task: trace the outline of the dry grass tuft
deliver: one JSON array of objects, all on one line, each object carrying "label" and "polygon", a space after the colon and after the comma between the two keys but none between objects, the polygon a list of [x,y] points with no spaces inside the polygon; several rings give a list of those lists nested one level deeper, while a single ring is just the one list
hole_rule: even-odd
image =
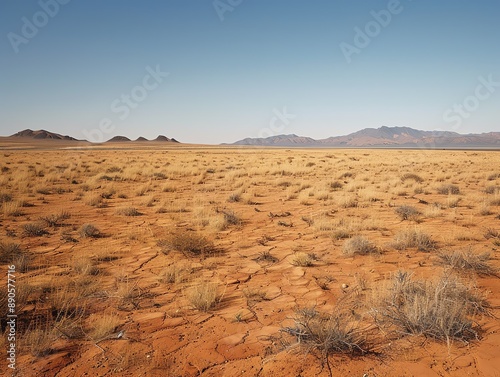
[{"label": "dry grass tuft", "polygon": [[294,257],[291,263],[292,265],[300,267],[308,267],[312,266],[314,262],[314,258],[310,254],[299,252]]},{"label": "dry grass tuft", "polygon": [[175,284],[186,282],[189,278],[192,273],[192,269],[183,264],[174,263],[163,270],[160,274],[159,278],[161,282],[166,283],[177,283]]},{"label": "dry grass tuft", "polygon": [[313,308],[305,308],[297,311],[294,321],[295,323],[293,327],[285,327],[280,330],[295,337],[298,343],[308,351],[318,351],[325,357],[332,354],[346,354],[354,356],[358,356],[370,352],[370,347],[358,322],[353,317],[349,311],[336,308],[333,313],[328,315],[319,313]]},{"label": "dry grass tuft", "polygon": [[54,328],[48,327],[50,328],[40,328],[28,329],[26,333],[22,338],[21,343],[22,341],[23,348],[27,348],[33,356],[38,357],[42,357],[47,355],[51,353],[54,341],[57,339],[57,334]]},{"label": "dry grass tuft", "polygon": [[169,237],[158,242],[158,246],[162,247],[162,252],[166,254],[172,249],[181,252],[185,254],[206,256],[214,253],[217,251],[212,241],[211,241],[204,236],[198,233],[189,231],[180,231],[170,235]]},{"label": "dry grass tuft", "polygon": [[91,329],[89,335],[91,339],[97,342],[105,339],[109,337],[114,333],[121,322],[120,318],[116,315],[112,314],[92,314],[89,318],[89,323],[91,323]]},{"label": "dry grass tuft", "polygon": [[480,275],[491,275],[496,276],[498,273],[498,269],[494,267],[489,263],[490,259],[490,253],[487,252],[479,254],[475,254],[470,249],[465,251],[442,252],[438,254],[440,264],[449,266],[453,269],[461,271],[471,272],[472,271]]},{"label": "dry grass tuft", "polygon": [[32,260],[32,255],[21,248],[19,244],[15,243],[6,243],[0,242],[0,263],[10,265],[15,265],[17,271],[26,272],[29,268],[30,264]]},{"label": "dry grass tuft", "polygon": [[192,287],[186,291],[186,296],[191,305],[198,310],[206,312],[213,308],[218,301],[217,288],[217,284],[210,282],[202,282]]},{"label": "dry grass tuft", "polygon": [[352,256],[356,254],[365,255],[378,252],[377,247],[369,240],[362,236],[354,236],[353,238],[346,240],[343,246],[342,251],[344,255],[348,256]]},{"label": "dry grass tuft", "polygon": [[101,233],[100,233],[99,229],[92,224],[85,224],[80,228],[79,233],[82,238],[96,238],[100,237]]},{"label": "dry grass tuft", "polygon": [[460,190],[458,186],[451,184],[447,184],[440,186],[437,190],[438,194],[449,195],[456,195],[460,194]]},{"label": "dry grass tuft", "polygon": [[424,182],[424,179],[418,175],[414,173],[406,173],[401,176],[401,181],[404,182],[407,180],[412,180],[418,183],[420,183]]},{"label": "dry grass tuft", "polygon": [[421,213],[415,207],[406,205],[405,205],[398,207],[395,211],[398,216],[399,216],[401,220],[411,220],[416,221],[418,220]]},{"label": "dry grass tuft", "polygon": [[43,224],[39,222],[34,222],[36,223],[29,223],[24,225],[23,228],[23,233],[25,236],[32,237],[39,237],[48,234]]},{"label": "dry grass tuft", "polygon": [[396,235],[393,243],[393,247],[398,250],[404,250],[408,248],[416,247],[420,251],[429,251],[435,249],[436,245],[435,241],[428,235],[417,229],[410,229],[401,232]]},{"label": "dry grass tuft", "polygon": [[2,202],[2,209],[5,216],[19,217],[24,215],[24,213],[22,210],[22,203],[21,203],[17,201],[10,201],[6,202]]},{"label": "dry grass tuft", "polygon": [[270,251],[266,250],[267,251],[260,252],[258,256],[255,260],[258,262],[262,262],[275,263],[279,261],[279,259],[272,255]]},{"label": "dry grass tuft", "polygon": [[40,217],[40,220],[44,222],[48,227],[57,227],[61,226],[63,221],[69,219],[71,216],[69,212],[65,211],[61,211],[60,213],[54,214],[49,215]]},{"label": "dry grass tuft", "polygon": [[117,210],[117,214],[127,216],[138,216],[142,215],[136,208],[132,207],[125,207]]},{"label": "dry grass tuft", "polygon": [[383,298],[378,298],[379,304],[373,311],[375,320],[383,330],[392,329],[399,335],[415,334],[446,341],[449,345],[451,340],[458,340],[466,342],[477,339],[479,335],[473,321],[470,317],[484,309],[485,301],[457,280],[451,276],[444,276],[436,281],[430,281],[426,280],[420,281],[413,280],[411,274],[407,272],[397,271],[392,280],[392,285]]}]

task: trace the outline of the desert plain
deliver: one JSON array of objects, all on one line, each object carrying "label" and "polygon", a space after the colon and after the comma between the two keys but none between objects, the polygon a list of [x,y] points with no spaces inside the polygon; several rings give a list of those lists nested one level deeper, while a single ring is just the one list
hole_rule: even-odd
[{"label": "desert plain", "polygon": [[[33,376],[500,376],[500,275],[500,152],[475,150],[291,149],[176,146],[168,147],[59,148],[7,149],[0,151],[0,207],[1,331],[7,332],[7,266],[15,265],[17,326],[15,371],[8,368],[7,356],[0,358],[1,375]],[[8,344],[6,335],[0,337],[1,348],[7,353]]]}]

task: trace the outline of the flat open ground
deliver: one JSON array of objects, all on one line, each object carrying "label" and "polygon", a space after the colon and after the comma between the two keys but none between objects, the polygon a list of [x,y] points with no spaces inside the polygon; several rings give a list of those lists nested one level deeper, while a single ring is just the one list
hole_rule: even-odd
[{"label": "flat open ground", "polygon": [[[500,376],[500,283],[496,269],[500,267],[500,152],[400,150],[192,149],[177,148],[162,150],[10,150],[1,152],[0,205],[2,331],[6,325],[6,266],[16,265],[18,376],[323,376]],[[0,358],[0,370],[7,370],[5,357]],[[1,337],[1,349],[7,349],[6,336]]]}]

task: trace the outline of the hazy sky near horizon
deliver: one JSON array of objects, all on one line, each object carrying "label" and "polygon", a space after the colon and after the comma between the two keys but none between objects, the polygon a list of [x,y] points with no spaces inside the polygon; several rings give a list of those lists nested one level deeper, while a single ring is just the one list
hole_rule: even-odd
[{"label": "hazy sky near horizon", "polygon": [[403,126],[426,130],[439,129],[463,133],[500,131],[500,1],[430,0],[373,1],[329,0],[304,1],[296,0],[173,0],[169,1],[91,0],[8,0],[0,3],[0,95],[2,111],[0,135],[9,135],[23,129],[44,129],[81,138],[106,140],[116,135],[153,138],[160,134],[185,142],[200,143],[233,142],[242,138],[294,133],[315,138],[343,135],[366,127]]}]

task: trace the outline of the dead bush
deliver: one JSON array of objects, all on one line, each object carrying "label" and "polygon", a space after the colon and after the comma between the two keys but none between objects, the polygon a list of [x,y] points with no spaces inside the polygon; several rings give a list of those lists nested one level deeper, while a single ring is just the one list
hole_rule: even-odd
[{"label": "dead bush", "polygon": [[440,186],[437,190],[438,194],[449,195],[456,195],[460,194],[460,190],[458,186],[451,184],[447,184]]},{"label": "dead bush", "polygon": [[208,311],[214,307],[218,300],[217,289],[217,284],[210,282],[202,282],[192,287],[186,291],[186,296],[191,305],[197,309],[201,311]]},{"label": "dead bush", "polygon": [[345,241],[342,250],[343,254],[347,256],[352,256],[356,254],[365,255],[372,253],[376,253],[377,249],[375,245],[370,241],[364,237],[358,235]]},{"label": "dead bush", "polygon": [[313,308],[304,308],[297,311],[294,320],[294,327],[282,327],[281,331],[289,334],[295,337],[298,343],[308,351],[318,351],[325,357],[332,354],[362,355],[370,351],[370,347],[358,321],[354,319],[350,311],[335,308],[332,314],[324,314],[320,313]]},{"label": "dead bush", "polygon": [[404,250],[408,248],[416,247],[420,251],[429,251],[435,249],[435,243],[430,236],[417,229],[408,229],[397,234],[393,243],[393,247],[398,250]]},{"label": "dead bush", "polygon": [[91,224],[85,224],[80,228],[79,233],[82,238],[96,238],[100,237],[101,234],[98,228]]},{"label": "dead bush", "polygon": [[405,205],[398,207],[395,211],[398,216],[399,216],[401,220],[418,220],[418,217],[422,214],[415,207],[406,205]]},{"label": "dead bush", "polygon": [[490,253],[487,252],[479,254],[475,254],[471,249],[464,251],[442,252],[438,254],[440,264],[447,265],[456,270],[470,272],[472,271],[480,275],[497,275],[498,271],[496,268],[489,263],[490,259]]},{"label": "dead bush", "polygon": [[43,224],[38,222],[34,223],[29,223],[24,225],[23,228],[23,233],[25,236],[32,237],[39,237],[48,234]]},{"label": "dead bush", "polygon": [[484,300],[452,276],[443,276],[435,281],[423,280],[414,280],[409,272],[398,271],[393,277],[391,287],[378,299],[379,305],[373,311],[375,320],[383,330],[393,329],[400,336],[409,334],[422,335],[449,343],[453,340],[458,340],[466,342],[479,338],[479,329],[475,325],[472,317],[479,312],[486,309]]},{"label": "dead bush", "polygon": [[401,176],[401,181],[404,182],[407,180],[412,180],[418,183],[420,183],[424,182],[424,179],[418,175],[414,173],[406,173]]},{"label": "dead bush", "polygon": [[178,232],[172,234],[167,238],[159,241],[158,244],[161,248],[163,253],[167,254],[172,249],[186,254],[195,255],[201,255],[203,256],[212,254],[217,251],[212,241],[211,241],[204,236],[196,232],[188,231]]}]

